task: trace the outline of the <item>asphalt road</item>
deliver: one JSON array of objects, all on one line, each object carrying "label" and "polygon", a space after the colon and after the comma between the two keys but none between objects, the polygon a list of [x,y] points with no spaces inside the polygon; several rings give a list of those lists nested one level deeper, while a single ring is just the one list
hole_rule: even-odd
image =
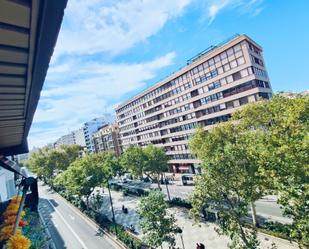
[{"label": "asphalt road", "polygon": [[40,201],[39,205],[41,213],[51,235],[53,241],[57,249],[107,249],[116,249],[120,248],[108,237],[100,232],[97,227],[81,215],[79,211],[74,207],[70,205],[56,193],[50,192],[47,187],[40,184],[39,187]]},{"label": "asphalt road", "polygon": [[[277,203],[277,199],[276,196],[266,196],[256,202],[256,207],[258,218],[261,220],[268,220],[277,221],[283,223],[291,223],[292,220],[283,216],[282,211]],[[177,197],[182,199],[186,199],[190,196],[194,189],[194,186],[186,185],[188,186],[184,186],[179,182],[181,181],[177,181],[172,184],[168,184],[168,187],[171,199]],[[122,183],[123,185],[128,187],[132,186],[137,187],[141,187],[146,189],[153,188],[157,188],[157,184],[153,184],[136,181],[131,181],[126,183]],[[162,191],[167,195],[166,185],[161,185]],[[249,209],[249,213],[251,212]]]}]

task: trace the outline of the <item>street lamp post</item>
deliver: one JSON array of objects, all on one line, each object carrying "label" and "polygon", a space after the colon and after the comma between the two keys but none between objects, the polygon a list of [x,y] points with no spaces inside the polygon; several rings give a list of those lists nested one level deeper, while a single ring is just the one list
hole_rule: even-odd
[{"label": "street lamp post", "polygon": [[183,230],[179,227],[178,226],[176,233],[179,233],[181,239],[182,247],[184,249],[185,249],[184,245],[183,236],[182,237]]},{"label": "street lamp post", "polygon": [[170,194],[167,182],[166,177],[166,176],[164,173],[165,183],[166,188],[169,201],[171,201]]},{"label": "street lamp post", "polygon": [[183,239],[182,233],[181,232],[180,236],[182,244],[183,249],[185,249]]},{"label": "street lamp post", "polygon": [[112,219],[114,223],[116,223],[115,218],[114,210],[113,205],[111,194],[110,189],[109,180],[107,185],[108,187],[108,189],[110,202],[112,213]]}]

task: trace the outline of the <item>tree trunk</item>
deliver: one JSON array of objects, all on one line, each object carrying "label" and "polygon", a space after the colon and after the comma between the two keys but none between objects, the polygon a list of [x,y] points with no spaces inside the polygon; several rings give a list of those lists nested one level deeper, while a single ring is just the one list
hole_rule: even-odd
[{"label": "tree trunk", "polygon": [[256,228],[257,227],[259,226],[256,213],[256,207],[254,201],[251,201],[251,208],[252,216],[253,224]]},{"label": "tree trunk", "polygon": [[86,208],[88,212],[89,209],[89,196],[86,196]]},{"label": "tree trunk", "polygon": [[239,224],[240,232],[241,237],[246,246],[248,246],[249,242],[248,241],[245,233],[241,225],[242,224]]},{"label": "tree trunk", "polygon": [[159,190],[161,190],[160,183],[161,179],[160,178],[160,174],[158,174],[157,181]]}]

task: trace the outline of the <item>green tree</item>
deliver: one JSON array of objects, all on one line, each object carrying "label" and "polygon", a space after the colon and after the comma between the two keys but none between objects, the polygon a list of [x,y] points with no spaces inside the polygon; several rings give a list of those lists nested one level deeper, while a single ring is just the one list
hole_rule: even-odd
[{"label": "green tree", "polygon": [[141,147],[137,146],[131,146],[125,150],[121,157],[121,163],[125,169],[127,169],[133,176],[137,177],[141,177],[143,174],[146,164],[146,156],[143,149]]},{"label": "green tree", "polygon": [[168,159],[163,149],[155,146],[151,144],[144,149],[144,152],[146,156],[147,162],[146,160],[146,165],[144,171],[148,176],[151,176],[151,178],[156,178],[158,185],[159,190],[160,188],[160,179],[162,175],[162,173],[168,170]]},{"label": "green tree", "polygon": [[112,176],[122,175],[125,169],[124,168],[119,157],[116,157],[114,153],[108,152],[109,153],[105,153],[105,157],[104,162],[105,168],[109,169],[111,177]]},{"label": "green tree", "polygon": [[175,225],[176,221],[175,217],[167,212],[168,207],[164,199],[164,194],[159,191],[151,191],[147,197],[143,197],[140,201],[138,205],[138,212],[140,216],[141,222],[141,226],[145,241],[149,246],[156,248],[160,246],[165,242],[169,244],[170,247],[175,248],[175,235],[180,229]]},{"label": "green tree", "polygon": [[67,146],[62,146],[56,149],[52,149],[45,147],[40,149],[36,152],[32,153],[29,159],[26,163],[30,170],[37,174],[44,182],[50,184],[53,188],[53,180],[56,174],[65,170],[69,167],[69,165],[79,157],[79,153],[80,147],[75,145],[71,145]]},{"label": "green tree", "polygon": [[202,175],[196,179],[196,186],[192,198],[192,213],[198,217],[202,209],[207,208],[218,210],[220,221],[219,225],[221,233],[228,235],[232,241],[231,248],[257,248],[259,243],[256,237],[256,231],[244,229],[244,219],[248,213],[248,206],[251,205],[254,223],[256,223],[256,219],[254,202],[264,194],[267,179],[259,173],[260,169],[258,161],[259,152],[263,147],[263,136],[259,135],[256,131],[245,131],[232,123],[228,122],[213,128],[210,132],[206,132],[201,128],[197,131],[190,143],[191,149],[202,161]]},{"label": "green tree", "polygon": [[69,166],[67,170],[58,175],[55,181],[58,186],[64,188],[68,196],[77,196],[80,201],[83,197],[86,199],[86,203],[87,209],[89,206],[89,198],[95,187],[99,187],[110,178],[112,174],[112,170],[109,168],[110,162],[106,163],[109,153],[102,153],[96,154],[88,155],[78,160],[76,160]]},{"label": "green tree", "polygon": [[271,101],[264,101],[244,107],[234,115],[234,120],[240,120],[239,124],[244,129],[263,131],[265,139],[264,150],[260,155],[260,163],[263,168],[263,174],[271,178],[274,184],[274,188],[278,191],[279,200],[278,201],[283,207],[284,214],[294,219],[291,231],[292,237],[299,242],[300,246],[305,248],[309,247],[309,220],[308,216],[309,210],[309,121],[309,96],[297,96],[292,99],[280,96],[274,96]]}]

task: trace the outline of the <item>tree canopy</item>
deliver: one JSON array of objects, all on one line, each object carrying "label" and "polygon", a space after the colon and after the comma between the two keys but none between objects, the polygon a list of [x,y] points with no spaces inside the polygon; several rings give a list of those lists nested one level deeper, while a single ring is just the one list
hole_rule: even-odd
[{"label": "tree canopy", "polygon": [[[244,131],[232,123],[224,123],[214,128],[209,133],[204,131],[200,128],[195,135],[191,142],[191,148],[198,156],[202,161],[203,172],[201,176],[197,178],[195,189],[191,199],[193,207],[192,212],[197,216],[199,216],[200,211],[206,208],[218,211],[221,222],[220,223],[221,232],[229,236],[234,244],[244,246],[238,248],[257,248],[258,243],[256,239],[256,234],[254,230],[252,232],[245,229],[243,219],[247,216],[249,204],[251,206],[255,215],[254,202],[264,194],[266,178],[259,174],[260,167],[257,159],[263,144],[259,135],[253,131]],[[254,222],[257,218],[253,216]]]},{"label": "tree canopy", "polygon": [[137,177],[141,177],[143,174],[144,170],[146,166],[146,156],[144,152],[143,148],[142,148],[138,146],[130,146],[130,147],[126,149],[121,158],[121,162],[124,168],[126,168],[133,176]]},{"label": "tree canopy", "polygon": [[163,193],[155,190],[150,192],[148,196],[141,199],[138,205],[138,212],[141,218],[141,226],[144,236],[145,242],[150,246],[156,248],[160,246],[165,242],[171,247],[174,248],[175,246],[175,234],[179,232],[179,228],[175,224],[176,220],[175,217],[167,212],[168,205],[165,202]]},{"label": "tree canopy", "polygon": [[27,167],[36,174],[47,183],[53,185],[53,180],[56,173],[66,170],[70,164],[76,160],[79,157],[80,147],[76,145],[72,145],[68,146],[62,146],[56,149],[52,149],[45,147],[40,149],[36,152],[32,153],[29,159],[26,163]]},{"label": "tree canopy", "polygon": [[158,181],[158,185],[160,188],[160,178],[163,172],[167,171],[168,167],[167,165],[168,159],[163,149],[151,144],[144,148],[137,146],[131,146],[126,150],[122,156],[121,160],[123,167],[127,169],[130,172],[136,177],[140,177],[144,174],[148,175],[150,178],[154,178]]},{"label": "tree canopy", "polygon": [[[285,214],[293,218],[293,229],[290,234],[302,245],[308,246],[309,230],[308,208],[309,190],[309,137],[308,133],[309,127],[309,97],[299,96],[293,99],[286,98],[281,96],[275,96],[269,101],[262,101],[247,105],[232,115],[232,121],[220,125],[207,132],[200,129],[195,135],[190,144],[193,151],[202,161],[202,175],[198,178],[193,197],[193,212],[199,212],[204,205],[214,204],[222,210],[221,217],[223,221],[221,225],[222,231],[233,239],[238,238],[242,240],[238,245],[246,242],[240,228],[241,224],[234,218],[244,216],[247,210],[246,206],[268,191],[277,191],[279,198],[279,203],[283,206]],[[230,207],[224,210],[224,206]]]},{"label": "tree canopy", "polygon": [[67,170],[58,175],[55,181],[56,185],[63,188],[68,196],[77,196],[79,200],[85,197],[87,206],[88,206],[88,200],[95,187],[101,186],[109,180],[113,175],[113,170],[114,164],[112,156],[110,153],[101,153],[95,154],[87,155],[71,163]]},{"label": "tree canopy", "polygon": [[241,120],[240,125],[245,129],[252,129],[262,131],[265,138],[264,149],[260,160],[263,167],[263,174],[269,177],[274,184],[274,188],[278,191],[279,202],[283,207],[284,214],[294,219],[291,234],[301,245],[309,246],[309,220],[308,216],[309,210],[309,122],[309,96],[298,96],[294,98],[288,98],[280,96],[276,96],[270,101],[266,102],[262,102],[256,105],[249,105],[234,115],[234,119]]}]

